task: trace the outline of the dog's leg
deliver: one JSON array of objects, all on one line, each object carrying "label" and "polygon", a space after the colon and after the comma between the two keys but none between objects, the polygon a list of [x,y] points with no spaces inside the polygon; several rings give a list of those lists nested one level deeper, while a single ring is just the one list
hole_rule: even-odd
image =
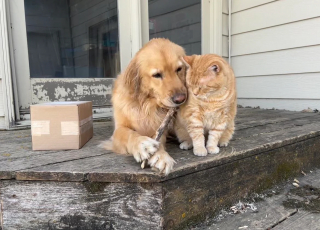
[{"label": "dog's leg", "polygon": [[166,135],[163,135],[160,140],[161,143],[160,144],[159,150],[148,160],[148,164],[152,167],[157,168],[162,174],[162,172],[166,175],[168,175],[173,168],[174,164],[176,163],[172,157],[166,152],[165,147],[166,139]]},{"label": "dog's leg", "polygon": [[124,154],[132,154],[136,161],[139,162],[150,158],[154,154],[156,153],[160,146],[159,142],[151,138],[146,136],[142,136],[135,131],[127,127],[120,126],[115,129],[113,136],[113,151],[117,153]]}]

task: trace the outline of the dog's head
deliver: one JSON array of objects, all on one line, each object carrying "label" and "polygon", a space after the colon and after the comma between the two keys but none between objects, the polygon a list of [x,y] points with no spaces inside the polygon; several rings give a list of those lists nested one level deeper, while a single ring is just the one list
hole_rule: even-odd
[{"label": "dog's head", "polygon": [[185,56],[184,60],[189,66],[186,78],[187,85],[188,87],[196,97],[205,99],[209,96],[222,93],[221,90],[232,90],[232,86],[234,85],[234,75],[232,70],[228,63],[221,57],[217,55],[211,54],[204,55],[199,55]]},{"label": "dog's head", "polygon": [[175,107],[181,105],[187,99],[187,90],[185,85],[186,65],[182,58],[185,54],[183,48],[165,39],[157,38],[159,39],[153,39],[146,44],[136,55],[131,61],[124,74],[125,84],[134,97],[152,98],[156,100],[157,104],[161,107]]}]

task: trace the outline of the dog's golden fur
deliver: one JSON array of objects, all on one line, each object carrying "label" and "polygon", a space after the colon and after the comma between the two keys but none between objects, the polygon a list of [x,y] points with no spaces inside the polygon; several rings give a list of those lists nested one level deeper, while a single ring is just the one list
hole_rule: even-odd
[{"label": "dog's golden fur", "polygon": [[[138,162],[147,159],[150,165],[168,174],[173,167],[174,161],[165,150],[166,134],[164,133],[159,143],[153,139],[156,131],[160,125],[167,112],[170,107],[175,107],[184,102],[187,92],[185,85],[185,79],[186,67],[182,58],[185,54],[183,48],[173,43],[166,39],[152,39],[136,54],[124,72],[118,76],[115,82],[112,95],[112,101],[114,113],[115,130],[111,139],[104,144],[105,148],[121,154],[132,154]],[[174,103],[176,96],[179,103]]]},{"label": "dog's golden fur", "polygon": [[[193,146],[195,155],[204,156],[208,153],[215,154],[219,152],[219,146],[227,146],[234,132],[234,121],[237,109],[236,104],[236,90],[235,79],[233,71],[229,65],[222,57],[211,54],[206,55],[196,55],[183,57],[190,67],[187,73],[186,79],[188,90],[188,101],[180,107],[175,124],[175,131],[180,143],[180,149],[188,149]],[[205,147],[205,136],[208,133],[207,143]]]}]

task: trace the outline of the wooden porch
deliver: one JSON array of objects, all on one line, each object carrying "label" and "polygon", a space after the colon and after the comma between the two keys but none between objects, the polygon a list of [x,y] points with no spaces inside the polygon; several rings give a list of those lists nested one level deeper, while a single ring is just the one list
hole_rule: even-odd
[{"label": "wooden porch", "polygon": [[260,192],[280,182],[298,175],[301,171],[320,166],[320,113],[309,113],[241,108],[238,112],[236,124],[236,133],[229,147],[221,149],[220,154],[203,157],[195,157],[191,151],[180,150],[177,143],[171,141],[166,148],[177,162],[172,173],[165,177],[149,169],[143,169],[129,156],[121,156],[100,149],[96,146],[111,135],[113,129],[111,121],[94,123],[94,136],[81,150],[63,151],[32,151],[30,130],[6,131],[0,132],[0,229],[56,229],[182,229],[191,224],[201,222],[208,216],[214,216],[220,209],[229,205],[253,192]]}]

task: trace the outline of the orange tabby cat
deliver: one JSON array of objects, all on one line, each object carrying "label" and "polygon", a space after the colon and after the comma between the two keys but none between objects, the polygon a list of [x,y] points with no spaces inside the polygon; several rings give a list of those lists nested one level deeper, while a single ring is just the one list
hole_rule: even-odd
[{"label": "orange tabby cat", "polygon": [[[181,149],[189,149],[193,147],[194,154],[198,156],[206,156],[207,153],[214,154],[219,153],[219,146],[227,146],[234,132],[234,121],[237,109],[236,102],[236,94],[235,79],[233,71],[229,65],[222,57],[212,54],[200,55],[187,56],[183,58],[189,66],[186,78],[188,90],[188,101],[182,105],[179,110],[174,129],[179,140]],[[205,146],[205,134],[208,134],[207,142]]]}]

